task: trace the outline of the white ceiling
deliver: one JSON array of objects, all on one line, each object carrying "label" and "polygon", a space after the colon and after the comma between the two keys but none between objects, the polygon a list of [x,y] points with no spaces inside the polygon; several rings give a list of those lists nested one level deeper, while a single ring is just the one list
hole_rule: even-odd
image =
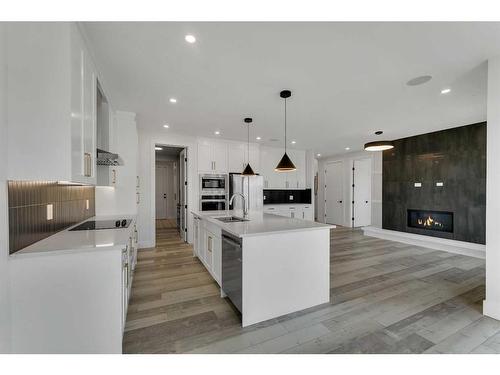
[{"label": "white ceiling", "polygon": [[[137,112],[139,127],[204,136],[213,136],[215,130],[220,130],[223,138],[245,140],[246,134],[242,120],[245,116],[253,116],[252,139],[259,134],[265,144],[279,146],[283,145],[283,100],[279,98],[279,91],[285,88],[293,90],[288,102],[289,139],[298,141],[294,147],[313,150],[324,155],[342,153],[347,146],[353,151],[361,149],[364,142],[374,140],[373,131],[382,129],[387,140],[483,121],[486,117],[487,57],[500,54],[500,23],[185,23],[175,22],[141,23],[83,23],[115,108]],[[428,74],[434,76],[430,83],[410,88],[405,83],[412,78]],[[198,41],[194,44],[185,43],[185,34],[194,34]],[[453,90],[447,96],[439,93],[446,86]],[[169,97],[175,97],[179,102],[171,105]],[[162,129],[163,123],[168,123],[171,129]],[[270,142],[269,138],[278,138],[280,142]]]}]

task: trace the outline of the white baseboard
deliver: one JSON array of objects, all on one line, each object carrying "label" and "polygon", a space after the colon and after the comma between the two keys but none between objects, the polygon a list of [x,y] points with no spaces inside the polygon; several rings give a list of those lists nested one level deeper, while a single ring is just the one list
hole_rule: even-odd
[{"label": "white baseboard", "polygon": [[151,241],[142,241],[144,242],[139,241],[138,244],[139,251],[140,250],[153,248],[156,245]]},{"label": "white baseboard", "polygon": [[485,259],[486,251],[486,246],[481,244],[472,243],[447,239],[428,236],[410,233],[395,231],[370,226],[362,228],[365,235],[378,238],[400,242],[423,247],[469,256]]},{"label": "white baseboard", "polygon": [[488,316],[497,320],[500,320],[500,303],[494,302],[492,302],[488,300],[484,300],[483,303],[483,315],[484,315]]}]

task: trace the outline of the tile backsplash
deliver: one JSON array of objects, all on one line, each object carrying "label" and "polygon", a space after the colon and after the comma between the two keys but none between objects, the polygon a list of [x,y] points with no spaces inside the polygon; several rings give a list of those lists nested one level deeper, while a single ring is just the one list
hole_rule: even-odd
[{"label": "tile backsplash", "polygon": [[[11,254],[25,247],[77,223],[95,215],[95,186],[60,184],[56,182],[36,181],[8,181],[9,218],[9,241]],[[47,204],[53,204],[53,220],[47,220]]]}]

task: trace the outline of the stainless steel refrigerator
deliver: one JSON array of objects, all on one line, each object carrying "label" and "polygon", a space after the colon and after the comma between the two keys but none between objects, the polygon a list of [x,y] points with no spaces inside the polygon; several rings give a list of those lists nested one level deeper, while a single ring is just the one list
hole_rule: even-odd
[{"label": "stainless steel refrigerator", "polygon": [[[243,194],[246,198],[249,211],[263,211],[263,177],[258,175],[252,176],[246,176],[236,173],[229,173],[229,199],[236,192]],[[230,209],[243,209],[243,201],[239,196],[233,200],[233,205],[228,208]]]}]

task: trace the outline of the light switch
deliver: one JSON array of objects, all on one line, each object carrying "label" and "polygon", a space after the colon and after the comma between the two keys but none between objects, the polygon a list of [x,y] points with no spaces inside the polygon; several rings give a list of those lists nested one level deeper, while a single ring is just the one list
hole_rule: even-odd
[{"label": "light switch", "polygon": [[289,198],[289,200],[293,200],[294,199],[293,195],[290,195]]},{"label": "light switch", "polygon": [[442,182],[436,182],[436,186],[439,187],[445,186],[444,185],[444,183]]},{"label": "light switch", "polygon": [[47,220],[53,220],[53,204],[47,204]]},{"label": "light switch", "polygon": [[414,187],[422,187],[422,183],[420,182],[415,182],[414,185]]}]

